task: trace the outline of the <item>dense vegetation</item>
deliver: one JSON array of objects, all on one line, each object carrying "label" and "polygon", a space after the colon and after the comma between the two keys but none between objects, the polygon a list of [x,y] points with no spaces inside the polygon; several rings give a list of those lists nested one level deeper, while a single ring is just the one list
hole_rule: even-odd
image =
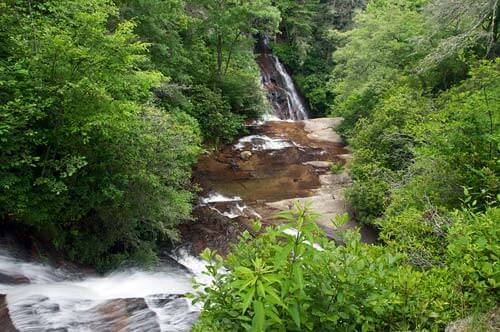
[{"label": "dense vegetation", "polygon": [[107,269],[127,259],[149,261],[155,257],[154,248],[156,240],[176,238],[176,224],[190,217],[193,192],[190,182],[191,167],[200,149],[200,140],[208,146],[230,140],[242,129],[244,120],[257,117],[266,107],[253,54],[253,34],[275,32],[280,14],[267,0],[242,2],[238,1],[115,1],[105,0],[37,1],[0,1],[0,219],[29,226],[36,235],[50,242],[74,260]]},{"label": "dense vegetation", "polygon": [[329,83],[330,72],[336,67],[332,57],[333,52],[340,44],[341,36],[340,32],[344,31],[352,25],[352,19],[356,11],[366,6],[366,0],[313,0],[301,1],[277,0],[276,5],[282,14],[282,20],[280,24],[280,33],[276,35],[275,41],[272,46],[274,52],[292,73],[295,81],[301,91],[307,99],[311,113],[316,116],[323,116],[327,114],[334,101],[334,95]]},{"label": "dense vegetation", "polygon": [[[445,257],[443,264],[426,269],[420,269],[407,263],[407,256],[394,246],[368,245],[360,242],[359,235],[353,231],[343,234],[344,245],[337,245],[326,237],[314,222],[315,217],[313,212],[300,208],[281,214],[289,223],[284,226],[269,229],[255,238],[246,231],[240,242],[225,260],[208,250],[204,253],[206,260],[213,262],[208,268],[215,281],[203,289],[198,298],[204,301],[204,311],[194,331],[264,331],[439,331],[452,319],[487,309],[498,301],[498,247],[499,235],[497,223],[500,217],[498,209],[489,209],[483,214],[475,214],[465,211],[456,214],[457,221],[446,236]],[[480,331],[477,326],[470,331]],[[254,230],[260,230],[258,222]],[[290,232],[292,227],[297,232]]]},{"label": "dense vegetation", "polygon": [[[345,117],[341,130],[355,155],[348,168],[354,183],[346,195],[359,221],[380,229],[380,245],[363,245],[355,233],[342,233],[342,243],[330,243],[314,223],[314,213],[301,206],[281,216],[290,222],[287,226],[263,230],[256,221],[254,234],[246,232],[225,260],[208,250],[205,254],[214,283],[198,296],[205,308],[195,331],[258,331],[440,331],[452,320],[487,311],[499,303],[500,265],[499,211],[500,191],[500,82],[499,37],[500,9],[498,0],[97,0],[0,0],[0,222],[26,226],[33,235],[51,243],[73,260],[107,270],[125,261],[152,262],[156,257],[155,250],[159,241],[177,239],[176,224],[190,218],[194,192],[190,180],[191,168],[200,150],[230,141],[244,129],[244,121],[258,117],[268,107],[261,89],[253,52],[257,35],[271,35],[273,50],[293,74],[313,113]],[[339,225],[347,220],[344,215],[333,222]]]},{"label": "dense vegetation", "polygon": [[[355,154],[349,168],[353,183],[347,194],[358,220],[380,229],[381,245],[364,245],[353,233],[344,234],[344,245],[331,244],[315,226],[312,212],[299,208],[284,215],[299,233],[285,232],[290,226],[267,230],[254,237],[247,233],[224,261],[211,252],[204,254],[212,263],[210,271],[216,281],[199,297],[206,303],[197,330],[348,331],[441,331],[452,320],[467,316],[477,317],[499,303],[500,265],[499,211],[500,193],[500,68],[498,34],[500,10],[498,1],[398,0],[373,0],[365,3],[348,2],[364,9],[355,15],[352,24],[339,26],[338,22],[314,26],[310,23],[333,12],[324,10],[325,6],[339,6],[343,1],[277,2],[284,13],[285,40],[275,46],[275,51],[292,70],[315,111],[321,113],[326,107],[333,116],[344,116],[342,132]],[[487,330],[478,320],[471,319],[470,331]],[[318,50],[328,44],[332,55],[326,62]],[[317,39],[322,34],[333,37],[326,44]]]}]

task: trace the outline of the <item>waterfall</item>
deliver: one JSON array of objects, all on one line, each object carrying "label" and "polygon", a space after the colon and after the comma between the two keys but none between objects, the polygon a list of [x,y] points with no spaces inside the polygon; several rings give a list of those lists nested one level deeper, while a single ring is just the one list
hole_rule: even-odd
[{"label": "waterfall", "polygon": [[308,119],[308,115],[307,108],[302,97],[299,93],[290,75],[284,66],[277,57],[273,55],[268,43],[268,37],[261,37],[256,45],[257,60],[261,73],[261,78],[263,86],[267,93],[267,97],[275,113],[267,118],[272,118],[276,117],[283,120],[301,120]]},{"label": "waterfall", "polygon": [[295,120],[300,120],[308,118],[307,114],[306,109],[302,100],[298,93],[295,85],[292,79],[286,70],[277,57],[273,57],[277,69],[281,77],[285,83],[285,90],[287,101],[287,105],[289,109],[290,119]]}]

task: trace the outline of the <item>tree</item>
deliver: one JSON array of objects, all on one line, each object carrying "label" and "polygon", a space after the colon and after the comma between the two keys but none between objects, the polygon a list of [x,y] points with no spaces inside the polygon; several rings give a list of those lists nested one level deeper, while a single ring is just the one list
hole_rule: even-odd
[{"label": "tree", "polygon": [[270,0],[203,0],[199,1],[190,1],[195,8],[199,6],[200,14],[203,18],[204,22],[204,28],[207,34],[209,45],[215,49],[216,59],[215,76],[216,82],[221,83],[231,64],[234,53],[238,52],[238,47],[242,44],[248,43],[253,37],[257,33],[267,34],[275,32],[280,18],[279,11],[272,4]]},{"label": "tree", "polygon": [[[210,144],[222,141],[231,141],[243,126],[245,119],[256,118],[264,111],[266,106],[253,53],[255,39],[253,35],[259,32],[272,33],[279,20],[279,12],[267,1],[186,1],[182,0],[166,1],[116,0],[121,5],[120,12],[122,19],[133,19],[137,24],[135,31],[142,40],[152,44],[148,52],[152,60],[151,67],[172,79],[168,82],[162,82],[161,87],[155,90],[158,103],[169,112],[175,109],[192,115],[198,120],[206,143]],[[204,105],[203,100],[209,100],[212,105],[224,105],[215,112],[207,111],[213,107]]]},{"label": "tree", "polygon": [[107,0],[61,1],[34,2],[27,0],[4,4],[5,13],[1,17],[2,48],[0,95],[0,139],[2,146],[0,157],[0,213],[3,218],[30,225],[35,231],[75,260],[105,269],[133,256],[154,257],[152,249],[159,237],[176,237],[175,223],[190,216],[190,168],[197,154],[199,141],[196,124],[186,115],[166,114],[151,106],[151,89],[166,79],[160,73],[141,69],[147,67],[147,45],[137,41],[133,23],[126,21],[118,23],[112,31],[108,30],[109,20],[117,15],[117,8]]},{"label": "tree", "polygon": [[374,108],[384,95],[401,82],[405,81],[416,63],[425,56],[426,48],[414,43],[419,36],[430,34],[425,18],[421,15],[412,1],[405,2],[391,1],[376,1],[369,4],[365,11],[355,17],[355,29],[345,32],[346,44],[333,53],[333,60],[336,64],[333,74],[331,85],[335,96],[334,112],[342,115],[345,119],[343,126],[353,129],[356,121],[360,118],[369,118]]},{"label": "tree", "polygon": [[490,59],[494,59],[498,54],[498,39],[499,33],[498,26],[500,23],[500,1],[496,0],[434,0],[426,7],[426,11],[429,16],[442,31],[447,31],[449,35],[441,39],[435,51],[431,52],[420,65],[420,69],[424,70],[467,48],[479,46],[483,51],[478,52]]}]

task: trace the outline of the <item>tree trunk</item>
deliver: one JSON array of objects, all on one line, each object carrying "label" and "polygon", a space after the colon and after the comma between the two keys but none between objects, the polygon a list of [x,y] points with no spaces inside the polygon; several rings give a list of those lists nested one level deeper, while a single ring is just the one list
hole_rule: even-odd
[{"label": "tree trunk", "polygon": [[238,32],[233,41],[229,50],[228,56],[226,62],[226,64],[224,72],[224,76],[226,75],[229,67],[233,51],[238,40],[242,33],[241,32]]},{"label": "tree trunk", "polygon": [[221,83],[222,81],[222,73],[223,57],[222,50],[223,46],[223,42],[222,35],[218,34],[217,39],[217,79],[218,83]]},{"label": "tree trunk", "polygon": [[498,38],[498,27],[500,19],[500,0],[496,0],[494,4],[492,15],[491,32],[490,41],[488,46],[487,57],[490,59],[495,59],[497,55],[496,53]]}]

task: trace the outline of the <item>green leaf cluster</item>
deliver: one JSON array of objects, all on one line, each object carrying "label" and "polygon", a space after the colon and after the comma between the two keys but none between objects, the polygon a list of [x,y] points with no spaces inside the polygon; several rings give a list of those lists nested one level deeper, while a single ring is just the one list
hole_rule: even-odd
[{"label": "green leaf cluster", "polygon": [[246,120],[257,118],[267,110],[268,106],[260,80],[260,73],[255,61],[254,53],[255,35],[260,34],[275,34],[280,17],[280,13],[270,0],[249,1],[221,0],[174,0],[164,1],[116,0],[120,7],[120,19],[134,20],[137,24],[134,32],[150,44],[149,53],[152,68],[171,78],[169,82],[156,91],[157,102],[169,109],[176,108],[193,116],[199,122],[205,143],[216,145],[223,142],[229,142],[240,133]]},{"label": "green leaf cluster", "polygon": [[[203,301],[203,313],[193,331],[410,331],[439,331],[451,320],[466,314],[479,302],[486,308],[494,303],[499,280],[498,251],[494,244],[498,241],[498,232],[491,232],[498,215],[498,207],[483,214],[457,212],[455,216],[457,224],[450,233],[450,243],[444,254],[446,258],[443,265],[422,272],[407,263],[406,255],[383,246],[362,244],[354,231],[343,234],[344,245],[338,245],[328,240],[315,223],[315,215],[305,207],[298,206],[293,210],[281,214],[288,224],[268,228],[254,238],[247,232],[224,260],[211,251],[205,251],[204,257],[209,263],[208,274],[213,277],[212,285],[199,285],[196,301]],[[466,260],[460,259],[460,255],[466,255]]]}]

